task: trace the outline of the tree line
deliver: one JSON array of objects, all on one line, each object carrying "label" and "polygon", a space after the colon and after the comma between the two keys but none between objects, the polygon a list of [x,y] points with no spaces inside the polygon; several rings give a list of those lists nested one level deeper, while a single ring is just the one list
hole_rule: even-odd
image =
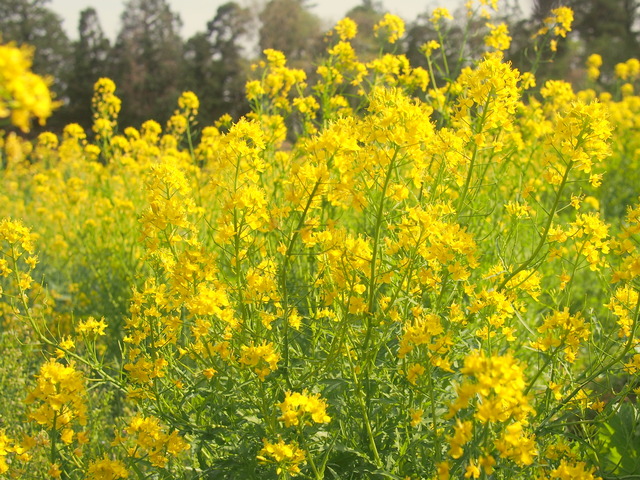
[{"label": "tree line", "polygon": [[[317,60],[326,48],[324,40],[325,32],[331,27],[311,11],[307,0],[264,0],[259,9],[245,7],[233,1],[221,5],[202,30],[185,40],[180,36],[181,20],[166,0],[127,0],[121,17],[120,29],[113,43],[104,33],[96,9],[88,8],[81,12],[76,40],[71,41],[63,30],[61,17],[48,6],[49,0],[4,0],[0,5],[0,32],[2,41],[35,46],[34,71],[54,77],[53,88],[62,105],[46,127],[55,131],[72,121],[88,129],[91,124],[91,101],[93,84],[100,77],[111,77],[118,86],[117,95],[123,100],[119,124],[137,126],[149,117],[162,122],[169,117],[181,92],[192,89],[201,100],[200,123],[206,125],[228,112],[234,119],[249,110],[244,95],[245,80],[250,74],[250,65],[257,54],[249,46],[256,43],[260,50],[271,48],[283,51],[292,65],[313,74]],[[571,36],[559,44],[554,60],[541,64],[536,76],[572,79],[590,53],[599,53],[604,59],[603,71],[611,71],[615,64],[640,55],[640,34],[637,28],[640,0],[535,0],[532,13],[525,15],[512,0],[508,0],[493,22],[506,22],[513,39],[507,58],[517,66],[528,62],[534,53],[528,50],[531,37],[551,10],[560,4],[572,7],[576,15]],[[346,14],[359,25],[359,32],[353,43],[361,58],[375,57],[381,48],[373,34],[373,27],[385,13],[381,3],[374,0],[364,0]],[[394,53],[404,53],[414,65],[425,65],[425,57],[419,47],[438,36],[429,20],[430,12],[426,11],[407,22],[407,32]],[[448,33],[450,38],[467,36],[469,48],[482,48],[482,24],[470,28],[453,23]],[[442,53],[453,60],[461,55],[453,41],[451,50]]]}]

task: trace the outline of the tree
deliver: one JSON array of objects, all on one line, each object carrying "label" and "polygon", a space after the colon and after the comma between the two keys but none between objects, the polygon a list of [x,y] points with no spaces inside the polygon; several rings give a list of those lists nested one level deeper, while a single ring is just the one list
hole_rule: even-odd
[{"label": "tree", "polygon": [[228,2],[218,8],[215,16],[207,25],[207,32],[197,34],[187,41],[185,48],[186,77],[190,83],[189,87],[198,94],[201,101],[201,116],[207,124],[226,112],[237,118],[249,109],[244,94],[244,86],[249,64],[242,54],[250,29],[253,16],[249,9],[240,7],[236,2]]},{"label": "tree", "polygon": [[358,5],[347,12],[346,17],[350,18],[355,21],[358,26],[358,33],[351,43],[358,54],[360,59],[366,61],[370,60],[376,57],[380,50],[381,44],[375,37],[373,28],[383,17],[384,13],[382,5],[379,1],[369,0],[363,0],[362,4]]},{"label": "tree", "polygon": [[284,53],[292,66],[299,68],[309,68],[321,46],[321,22],[319,18],[309,11],[304,0],[270,0],[258,16],[262,24],[259,33],[259,45],[261,49],[276,49]]},{"label": "tree", "polygon": [[565,4],[559,0],[534,0],[533,3],[532,14],[532,18],[535,22],[540,23],[546,18],[551,15],[551,10]]},{"label": "tree", "polygon": [[212,106],[212,112],[217,116],[228,113],[236,117],[248,110],[248,105],[246,101],[244,87],[248,72],[248,62],[243,55],[243,42],[247,39],[253,19],[249,9],[241,7],[233,1],[221,6],[213,20],[207,24],[209,39],[212,46],[212,57],[214,61],[214,78],[217,78],[217,94],[214,98],[219,99]]},{"label": "tree", "polygon": [[109,76],[110,41],[104,35],[96,10],[92,8],[87,8],[81,12],[78,27],[78,39],[73,45],[73,67],[69,73],[66,94],[68,101],[65,111],[68,121],[78,123],[86,129],[90,127],[92,119],[91,110],[91,101],[93,93],[93,85],[100,77]]},{"label": "tree", "polygon": [[575,17],[573,30],[584,45],[585,56],[595,53],[601,54],[603,61],[602,72],[610,72],[617,63],[626,61],[630,58],[637,58],[640,54],[640,44],[637,33],[634,29],[640,17],[638,0],[570,0],[568,5],[573,8]]},{"label": "tree", "polygon": [[[603,60],[601,81],[607,82],[612,80],[612,72],[616,64],[640,55],[640,43],[636,29],[640,14],[638,0],[570,0],[562,2],[558,0],[534,0],[532,15],[529,25],[525,25],[520,31],[529,31],[531,35],[539,29],[544,19],[552,16],[552,10],[563,5],[570,7],[574,13],[572,30],[567,37],[559,42],[552,61],[543,61],[536,74],[540,86],[546,78],[563,78],[576,84],[578,88],[584,86],[585,78],[584,65],[588,56],[594,53],[600,54]],[[525,36],[520,43],[524,52],[528,40]],[[533,55],[529,52],[529,58]]]},{"label": "tree", "polygon": [[27,44],[35,47],[33,68],[36,73],[43,75],[52,75],[58,80],[67,65],[65,61],[68,57],[70,42],[63,29],[61,17],[45,6],[51,0],[3,0],[0,4],[0,30],[3,42],[14,41],[20,45]]},{"label": "tree", "polygon": [[437,40],[437,33],[433,26],[429,21],[429,13],[422,13],[417,16],[415,20],[408,24],[404,42],[404,47],[407,57],[413,66],[427,67],[427,62],[424,54],[421,48],[424,44],[431,40]]},{"label": "tree", "polygon": [[182,82],[181,68],[182,64],[183,43],[179,33],[181,22],[178,15],[172,12],[166,0],[129,0],[125,5],[125,10],[121,17],[121,29],[117,37],[114,49],[114,79],[123,102],[121,117],[121,124],[138,124],[148,119],[163,121],[167,119],[175,108],[177,99],[181,92]]}]

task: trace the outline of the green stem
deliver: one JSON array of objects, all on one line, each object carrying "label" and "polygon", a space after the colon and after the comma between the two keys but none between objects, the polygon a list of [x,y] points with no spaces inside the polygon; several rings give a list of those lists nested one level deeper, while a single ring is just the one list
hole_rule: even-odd
[{"label": "green stem", "polygon": [[431,371],[428,377],[428,385],[430,396],[432,424],[433,432],[435,443],[435,461],[436,463],[440,462],[441,458],[441,449],[442,449],[437,427],[436,405],[435,398],[435,391],[433,379],[433,371],[434,367],[431,367]]},{"label": "green stem", "polygon": [[41,332],[32,315],[27,302],[27,297],[26,293],[20,284],[20,280],[18,272],[18,267],[16,257],[16,253],[12,245],[12,261],[14,278],[19,291],[19,295],[21,305],[25,313],[24,314],[40,341],[51,347],[58,348],[66,353],[65,354],[86,365],[92,369],[100,373],[103,378],[111,383],[123,392],[126,391],[125,386],[102,370],[100,366],[92,363],[86,359],[80,356],[75,353],[60,347],[57,343],[47,338],[45,334]]},{"label": "green stem", "polygon": [[56,441],[56,428],[58,413],[54,411],[52,426],[49,435],[51,444],[50,453],[50,463],[55,465],[57,456]]},{"label": "green stem", "polygon": [[379,249],[380,237],[383,221],[384,206],[386,198],[386,192],[395,166],[395,162],[399,152],[399,147],[396,147],[393,156],[390,160],[381,192],[381,197],[377,209],[374,230],[372,255],[370,268],[369,283],[367,321],[367,329],[363,346],[363,351],[367,352],[370,340],[373,323],[376,277],[376,266]]},{"label": "green stem", "polygon": [[347,355],[350,364],[353,382],[356,389],[358,403],[360,407],[366,435],[368,439],[370,449],[377,467],[380,468],[382,464],[377,448],[374,435],[372,430],[367,407],[360,383],[358,379],[349,348],[347,348]]},{"label": "green stem", "polygon": [[640,296],[635,308],[633,325],[628,339],[621,352],[605,365],[587,376],[586,372],[581,375],[581,377],[587,377],[583,380],[579,380],[580,384],[572,390],[572,392],[563,399],[559,403],[540,423],[536,431],[536,433],[540,432],[544,426],[548,423],[553,416],[557,413],[583,389],[588,384],[594,379],[603,373],[607,372],[612,367],[623,359],[634,346],[635,333],[637,329],[640,310]]},{"label": "green stem", "polygon": [[303,449],[307,452],[307,456],[308,462],[314,475],[317,480],[323,480],[324,476],[318,469],[314,461],[310,451],[306,442],[304,433],[302,430],[303,425],[299,425],[299,430],[298,435],[301,441]]},{"label": "green stem", "polygon": [[560,350],[564,346],[564,342],[566,339],[566,335],[556,347],[553,352],[549,355],[544,364],[536,373],[532,380],[530,382],[526,389],[524,390],[523,395],[526,396],[534,385],[537,380],[546,369],[555,357]]},{"label": "green stem", "polygon": [[282,304],[284,311],[283,336],[283,365],[282,369],[289,388],[292,388],[291,380],[289,374],[289,336],[288,313],[288,298],[287,277],[290,261],[295,243],[304,225],[305,220],[314,198],[321,184],[321,180],[318,178],[311,192],[295,229],[288,244],[285,254],[285,258],[282,266],[280,278],[280,284],[283,294]]},{"label": "green stem", "polygon": [[[473,145],[473,150],[467,175],[458,206],[457,211],[457,217],[460,217],[464,207],[464,203],[469,189],[472,177],[476,159],[478,152],[478,146],[476,141]],[[488,94],[485,102],[483,106],[483,110],[476,133],[478,134],[482,133],[485,121],[487,116],[489,104],[493,95],[493,91]]]},{"label": "green stem", "polygon": [[550,213],[539,242],[530,257],[521,264],[512,272],[505,277],[505,278],[497,288],[497,292],[503,290],[510,280],[523,270],[527,269],[536,258],[546,243],[547,238],[560,202],[561,196],[568,180],[569,174],[573,166],[573,162],[571,159],[565,171]]}]

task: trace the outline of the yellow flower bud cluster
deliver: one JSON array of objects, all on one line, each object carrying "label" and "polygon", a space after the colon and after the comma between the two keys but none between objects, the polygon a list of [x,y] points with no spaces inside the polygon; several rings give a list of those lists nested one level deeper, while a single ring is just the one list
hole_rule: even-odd
[{"label": "yellow flower bud cluster", "polygon": [[294,476],[300,475],[300,466],[305,460],[305,452],[294,443],[286,443],[281,437],[276,444],[263,439],[264,445],[257,457],[259,461],[266,463],[273,462],[277,464],[277,468],[276,473],[279,475],[285,471],[287,475]]},{"label": "yellow flower bud cluster", "polygon": [[[11,276],[14,281],[11,285],[11,287],[18,290],[10,292],[16,293],[20,299],[33,285],[32,273],[36,266],[39,258],[34,254],[35,250],[35,235],[20,221],[12,220],[8,218],[3,218],[0,222],[0,278]],[[6,293],[10,293],[9,291],[3,293],[3,287],[0,283],[0,298]]]},{"label": "yellow flower bud cluster", "polygon": [[61,432],[62,440],[66,443],[71,443],[74,433],[73,427],[74,423],[85,426],[87,418],[86,393],[84,374],[71,363],[66,365],[54,359],[50,360],[42,365],[39,373],[36,377],[36,387],[28,396],[26,400],[27,404],[36,404],[29,414],[29,418],[48,429],[52,429]]},{"label": "yellow flower bud cluster", "polygon": [[27,47],[17,47],[12,44],[0,45],[0,119],[9,119],[11,123],[27,133],[30,129],[31,119],[35,117],[42,126],[52,112],[56,105],[49,90],[49,80],[35,74],[31,70],[33,51]]},{"label": "yellow flower bud cluster", "polygon": [[[501,355],[487,356],[481,352],[473,352],[466,356],[460,372],[467,378],[456,388],[457,398],[450,406],[448,417],[456,417],[456,423],[453,428],[453,435],[449,437],[450,454],[453,459],[460,459],[465,452],[464,446],[470,442],[474,435],[475,423],[479,423],[478,429],[484,429],[483,425],[492,424],[490,429],[493,440],[485,438],[482,450],[492,458],[491,452],[497,453],[501,458],[508,459],[519,465],[531,465],[538,453],[534,436],[526,433],[524,429],[528,424],[529,418],[534,411],[525,392],[526,384],[522,366],[510,355]],[[490,474],[495,462],[489,461],[485,457],[478,460],[484,467],[486,473]],[[472,419],[460,420],[460,412],[471,409]],[[476,462],[472,459],[467,466],[467,471],[479,469]]]},{"label": "yellow flower bud cluster", "polygon": [[124,463],[119,460],[112,460],[105,454],[102,459],[91,462],[87,470],[87,480],[111,480],[124,479],[129,477],[129,473]]},{"label": "yellow flower bud cluster", "polygon": [[94,85],[94,94],[92,98],[92,105],[94,122],[92,127],[97,139],[107,140],[110,137],[117,122],[117,118],[121,107],[121,101],[115,94],[116,87],[114,82],[108,78],[100,78]]},{"label": "yellow flower bud cluster", "polygon": [[264,381],[267,375],[277,369],[277,366],[280,359],[280,355],[276,351],[273,344],[266,342],[260,345],[243,345],[241,348],[242,352],[239,361],[240,363],[249,367],[253,367],[254,371],[260,380]]},{"label": "yellow flower bud cluster", "polygon": [[[327,405],[325,401],[320,398],[320,394],[308,394],[305,390],[301,393],[287,391],[283,402],[279,406],[282,413],[280,420],[284,422],[286,427],[316,423],[328,423],[331,419],[326,412]],[[310,416],[312,422],[308,421]]]},{"label": "yellow flower bud cluster", "polygon": [[[171,433],[166,433],[168,429],[162,424],[158,418],[151,416],[135,416],[130,422],[125,431],[132,441],[133,445],[128,447],[128,453],[130,457],[137,458],[145,458],[154,466],[162,468],[166,466],[169,461],[170,457],[174,457],[190,448],[188,443],[180,436],[176,430],[172,430]],[[116,440],[126,445],[128,439],[125,437],[121,437]],[[122,469],[118,468],[116,471],[123,473]]]},{"label": "yellow flower bud cluster", "polygon": [[405,33],[405,25],[403,20],[399,17],[395,15],[387,13],[374,27],[374,32],[375,36],[384,38],[387,42],[392,44],[397,42]]}]

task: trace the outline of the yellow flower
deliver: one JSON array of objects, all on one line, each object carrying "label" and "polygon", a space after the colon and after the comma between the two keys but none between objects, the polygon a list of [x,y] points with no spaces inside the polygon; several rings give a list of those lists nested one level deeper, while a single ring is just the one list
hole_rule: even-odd
[{"label": "yellow flower", "polygon": [[550,478],[560,480],[571,480],[575,479],[586,480],[599,480],[600,478],[593,475],[595,468],[591,468],[587,469],[585,462],[570,462],[563,459],[557,468],[550,472]]},{"label": "yellow flower", "polygon": [[586,63],[588,78],[591,80],[596,80],[600,75],[600,68],[602,64],[602,57],[598,54],[593,54],[588,57]]},{"label": "yellow flower", "polygon": [[437,464],[437,479],[440,480],[449,480],[450,476],[450,472],[451,466],[450,462],[446,461],[444,461]]},{"label": "yellow flower", "polygon": [[5,457],[10,453],[16,451],[16,448],[12,446],[13,440],[8,437],[3,429],[0,429],[0,475],[5,473],[10,469],[7,463]]},{"label": "yellow flower", "polygon": [[403,36],[405,31],[405,25],[403,20],[398,16],[387,13],[374,27],[374,32],[377,37],[383,36],[389,43],[393,44]]},{"label": "yellow flower", "polygon": [[164,468],[169,460],[169,456],[176,456],[182,452],[190,448],[187,442],[174,430],[169,434],[166,433],[166,427],[160,423],[158,419],[152,416],[147,417],[139,416],[135,416],[131,421],[129,425],[125,430],[126,434],[134,437],[134,441],[137,447],[131,450],[130,455],[136,458],[141,458],[147,455],[151,464],[157,467]]},{"label": "yellow flower", "polygon": [[436,50],[441,48],[441,44],[434,40],[430,40],[421,46],[420,49],[425,55],[426,57],[430,57],[432,52]]},{"label": "yellow flower", "polygon": [[258,376],[262,382],[268,374],[275,370],[280,359],[279,354],[275,351],[274,344],[265,342],[258,346],[250,345],[241,347],[242,354],[239,360],[240,363],[254,368],[254,371]]},{"label": "yellow flower", "polygon": [[448,417],[452,417],[460,410],[468,407],[472,399],[477,399],[477,405],[474,417],[482,423],[491,423],[506,422],[511,419],[520,420],[525,420],[533,410],[528,399],[524,394],[525,386],[525,380],[523,369],[511,355],[486,357],[483,353],[473,352],[465,357],[464,366],[461,371],[468,379],[457,388],[458,399],[450,406]]},{"label": "yellow flower", "polygon": [[104,319],[97,320],[92,317],[88,317],[87,320],[79,322],[76,328],[76,332],[82,335],[91,334],[99,336],[105,335],[105,330],[108,326]]},{"label": "yellow flower", "polygon": [[48,428],[54,428],[61,430],[70,426],[72,421],[76,420],[81,426],[86,424],[86,405],[85,401],[86,393],[84,376],[81,371],[76,370],[74,363],[64,365],[51,358],[47,363],[43,364],[36,378],[36,388],[27,396],[26,403],[36,403],[37,407],[29,413],[29,418],[39,424]]},{"label": "yellow flower", "polygon": [[490,29],[490,33],[485,37],[484,41],[486,46],[493,48],[500,51],[508,50],[511,43],[511,38],[509,34],[507,25],[503,23],[496,25],[487,22],[486,26]]},{"label": "yellow flower", "polygon": [[448,9],[444,7],[439,7],[434,9],[432,13],[429,21],[435,25],[439,23],[440,19],[446,19],[453,20],[452,16]]},{"label": "yellow flower", "polygon": [[299,425],[301,418],[303,421],[308,414],[311,418],[314,423],[329,423],[331,419],[326,413],[327,406],[326,401],[320,398],[320,394],[309,395],[305,390],[301,393],[297,392],[286,392],[284,401],[279,405],[282,415],[279,420],[284,421],[286,427]]},{"label": "yellow flower", "polygon": [[205,377],[210,380],[217,372],[214,368],[205,368],[202,373]]},{"label": "yellow flower", "polygon": [[54,464],[51,464],[48,470],[48,475],[52,478],[60,478],[62,474],[62,471],[60,467],[57,463],[52,463]]},{"label": "yellow flower", "polygon": [[106,453],[103,458],[99,460],[91,462],[87,470],[87,480],[116,480],[120,478],[128,478],[129,475],[124,463],[118,460],[112,460],[108,458]]},{"label": "yellow flower", "polygon": [[457,459],[463,455],[464,451],[462,447],[464,445],[471,440],[473,433],[473,423],[470,421],[461,422],[458,418],[454,427],[454,435],[449,439],[450,449],[450,454],[452,458]]},{"label": "yellow flower", "polygon": [[9,118],[11,123],[27,133],[30,129],[31,118],[36,117],[42,126],[56,106],[48,87],[49,81],[35,74],[31,71],[33,52],[30,47],[17,47],[11,43],[7,45],[0,45],[0,119]]},{"label": "yellow flower", "polygon": [[481,471],[478,465],[475,461],[471,460],[467,466],[465,471],[464,478],[472,478],[476,479],[480,477],[481,473]]},{"label": "yellow flower", "polygon": [[178,104],[179,108],[184,115],[188,118],[197,115],[200,103],[198,98],[194,92],[190,91],[187,91],[182,93],[178,100]]},{"label": "yellow flower", "polygon": [[418,377],[424,374],[425,370],[424,366],[423,366],[419,364],[413,364],[408,368],[407,373],[407,378],[410,383],[414,385],[416,384]]},{"label": "yellow flower", "polygon": [[550,31],[551,27],[553,27],[553,32],[554,36],[565,37],[567,33],[571,31],[571,28],[574,17],[572,9],[568,7],[559,7],[552,10],[551,11],[552,16],[545,18],[543,22],[544,26],[539,29],[535,36],[544,35]]},{"label": "yellow flower", "polygon": [[92,98],[92,106],[94,114],[94,124],[93,129],[96,133],[100,132],[104,135],[107,130],[108,125],[110,134],[110,128],[115,125],[115,121],[121,108],[121,102],[119,98],[115,96],[116,85],[110,78],[101,78],[94,83],[94,94]]},{"label": "yellow flower", "polygon": [[257,457],[258,460],[265,463],[270,462],[274,462],[278,465],[276,471],[279,476],[282,471],[286,471],[291,476],[297,476],[300,472],[300,466],[305,460],[305,452],[299,448],[295,443],[287,444],[280,438],[277,443],[273,443],[263,439],[264,446],[260,451]]},{"label": "yellow flower", "polygon": [[410,409],[410,415],[411,419],[410,424],[413,428],[419,425],[422,421],[422,417],[424,413],[424,409]]},{"label": "yellow flower", "polygon": [[74,433],[73,429],[66,428],[68,429],[63,429],[60,436],[61,441],[67,445],[73,442]]},{"label": "yellow flower", "polygon": [[532,464],[538,453],[535,441],[535,436],[526,434],[523,430],[523,423],[518,421],[507,426],[499,439],[495,441],[496,448],[499,452],[501,457],[509,459],[522,466]]},{"label": "yellow flower", "polygon": [[334,29],[339,36],[340,40],[344,41],[352,39],[357,35],[357,24],[351,18],[345,17],[337,23]]}]

